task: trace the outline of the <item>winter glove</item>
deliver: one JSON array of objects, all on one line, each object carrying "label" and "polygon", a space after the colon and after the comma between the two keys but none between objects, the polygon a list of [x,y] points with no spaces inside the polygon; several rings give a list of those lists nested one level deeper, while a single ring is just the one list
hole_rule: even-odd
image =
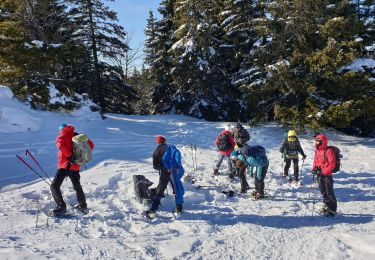
[{"label": "winter glove", "polygon": [[302,156],[303,160],[306,159],[306,155],[304,153]]}]

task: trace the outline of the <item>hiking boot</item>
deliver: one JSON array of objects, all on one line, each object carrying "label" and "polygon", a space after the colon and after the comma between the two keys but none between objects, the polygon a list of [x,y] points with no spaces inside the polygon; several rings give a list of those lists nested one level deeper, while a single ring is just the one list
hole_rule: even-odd
[{"label": "hiking boot", "polygon": [[219,175],[219,173],[218,169],[214,169],[214,171],[213,175],[216,175],[214,176]]},{"label": "hiking boot", "polygon": [[246,188],[242,188],[240,191],[241,194],[243,194],[247,193],[247,189]]},{"label": "hiking boot", "polygon": [[59,215],[61,214],[65,214],[67,213],[66,206],[67,205],[59,205],[53,210],[53,214]]},{"label": "hiking boot", "polygon": [[235,179],[234,178],[234,176],[231,172],[229,175],[228,173],[228,178],[231,180]]},{"label": "hiking boot", "polygon": [[183,208],[182,204],[177,204],[176,207],[176,212],[177,214],[181,214],[183,209]]},{"label": "hiking boot", "polygon": [[255,197],[257,193],[257,191],[253,191],[251,194],[251,196]]}]

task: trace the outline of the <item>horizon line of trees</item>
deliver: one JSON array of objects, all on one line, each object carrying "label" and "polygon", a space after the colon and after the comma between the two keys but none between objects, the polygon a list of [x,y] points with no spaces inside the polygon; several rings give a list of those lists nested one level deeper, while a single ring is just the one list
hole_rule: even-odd
[{"label": "horizon line of trees", "polygon": [[[243,121],[252,125],[275,120],[297,129],[333,127],[357,135],[367,136],[374,133],[375,123],[375,68],[365,67],[354,70],[349,65],[362,59],[375,59],[375,2],[369,0],[161,0],[159,7],[160,19],[156,19],[150,10],[145,31],[144,64],[131,72],[130,64],[139,56],[139,48],[129,48],[129,36],[118,22],[117,13],[107,7],[104,0],[2,0],[0,4],[0,84],[9,86],[19,99],[29,102],[35,108],[59,109],[62,105],[49,105],[49,87],[52,83],[62,94],[73,96],[75,92],[88,93],[91,99],[98,104],[101,113],[148,114],[178,113],[208,120]],[[68,102],[64,108],[73,109],[75,105]]]}]

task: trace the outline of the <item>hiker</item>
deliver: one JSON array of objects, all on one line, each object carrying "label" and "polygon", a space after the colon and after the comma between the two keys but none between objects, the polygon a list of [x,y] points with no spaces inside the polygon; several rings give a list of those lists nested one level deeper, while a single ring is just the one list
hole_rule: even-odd
[{"label": "hiker", "polygon": [[214,175],[218,175],[220,166],[223,161],[223,160],[226,156],[228,160],[228,177],[233,180],[234,174],[230,157],[230,155],[234,148],[236,144],[232,136],[231,131],[230,133],[231,128],[230,124],[227,124],[224,129],[217,137],[215,141],[216,146],[218,147],[219,153],[218,159],[214,168]]},{"label": "hiker", "polygon": [[253,198],[257,200],[264,198],[264,180],[268,169],[269,163],[268,159],[266,155],[264,147],[258,145],[250,146],[246,144],[240,150],[232,152],[231,157],[236,161],[236,166],[240,173],[241,188],[240,193],[246,193],[246,191],[249,187],[246,178],[245,171],[248,166],[249,168],[249,173],[250,177],[254,178],[255,190],[251,194]]},{"label": "hiker", "polygon": [[250,140],[250,136],[247,130],[238,122],[234,127],[232,133],[232,135],[234,139],[237,146],[237,147],[241,148],[244,144]]},{"label": "hiker", "polygon": [[[61,124],[59,127],[59,134],[56,140],[56,146],[58,150],[58,169],[55,175],[50,187],[53,198],[57,204],[57,206],[53,211],[54,214],[66,214],[66,204],[63,199],[60,188],[65,178],[69,177],[73,185],[73,187],[76,192],[77,200],[79,204],[75,208],[83,212],[87,212],[87,207],[86,198],[80,183],[80,166],[74,162],[73,153],[73,144],[72,139],[75,135],[79,135],[75,131],[74,127],[66,124]],[[92,141],[88,139],[88,143],[91,149],[93,149],[94,145]]]},{"label": "hiker", "polygon": [[145,215],[148,216],[154,215],[158,209],[160,204],[161,198],[164,197],[164,192],[167,188],[169,182],[171,182],[175,196],[176,208],[176,213],[178,214],[182,213],[183,207],[183,201],[184,189],[181,180],[180,180],[184,173],[184,170],[181,164],[181,155],[177,148],[172,145],[166,144],[166,140],[164,136],[158,135],[155,139],[157,146],[153,154],[153,168],[159,171],[159,182],[156,189],[152,202],[150,209],[144,212]]},{"label": "hiker", "polygon": [[292,160],[293,161],[294,169],[294,174],[293,178],[289,178],[289,182],[298,182],[299,180],[299,161],[298,154],[300,153],[302,155],[303,161],[306,157],[306,156],[301,146],[297,136],[295,130],[289,130],[287,136],[288,137],[285,137],[283,142],[280,148],[280,152],[281,152],[284,158],[285,165],[283,174],[282,178],[287,178],[288,176],[289,169],[291,165]]},{"label": "hiker", "polygon": [[317,180],[321,194],[322,194],[324,206],[320,211],[320,213],[330,217],[334,216],[336,212],[337,208],[337,202],[333,188],[333,179],[332,174],[336,166],[336,157],[333,150],[328,148],[328,142],[327,137],[323,134],[319,134],[315,136],[315,145],[314,160],[312,170],[312,174],[317,175]]}]

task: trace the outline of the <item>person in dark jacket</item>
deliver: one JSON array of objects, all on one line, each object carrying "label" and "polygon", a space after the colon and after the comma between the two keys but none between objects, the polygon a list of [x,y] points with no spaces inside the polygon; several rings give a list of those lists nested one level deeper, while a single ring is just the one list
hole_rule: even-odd
[{"label": "person in dark jacket", "polygon": [[284,178],[287,178],[288,176],[289,169],[291,165],[292,160],[293,161],[294,169],[294,178],[289,178],[290,183],[291,181],[298,182],[299,178],[299,165],[298,167],[299,161],[298,156],[299,152],[302,156],[303,160],[307,157],[306,156],[302,148],[294,130],[290,130],[289,129],[287,138],[285,138],[280,148],[280,152],[283,154],[285,165],[283,175]]},{"label": "person in dark jacket", "polygon": [[[56,140],[56,146],[58,150],[58,169],[55,175],[50,187],[53,198],[58,206],[53,210],[54,214],[66,214],[66,204],[63,199],[60,188],[65,178],[69,177],[73,185],[73,187],[76,192],[77,199],[79,204],[76,208],[87,214],[87,207],[86,198],[80,183],[80,166],[77,164],[71,161],[73,154],[73,145],[72,138],[76,135],[74,127],[65,124],[61,124],[59,128],[59,134]],[[92,150],[94,148],[94,144],[91,140],[87,140]]]},{"label": "person in dark jacket", "polygon": [[[160,204],[161,198],[164,197],[164,192],[167,188],[169,182],[171,182],[171,171],[165,168],[162,159],[165,153],[168,146],[166,143],[165,137],[159,135],[155,137],[155,141],[158,145],[155,150],[152,157],[153,159],[153,168],[159,171],[159,180],[153,200],[150,209],[143,213],[147,216],[154,215],[158,209]],[[176,204],[176,213],[181,213],[183,208],[181,204]]]},{"label": "person in dark jacket", "polygon": [[327,137],[323,134],[318,134],[315,138],[315,145],[314,160],[312,170],[312,174],[317,175],[317,180],[321,194],[322,194],[324,206],[320,211],[320,213],[330,217],[334,216],[336,212],[337,208],[337,202],[333,188],[333,179],[332,175],[333,171],[336,166],[336,158],[332,149],[327,149],[328,145]]},{"label": "person in dark jacket", "polygon": [[232,135],[237,146],[237,147],[241,148],[244,145],[250,140],[250,136],[247,130],[243,127],[241,123],[236,123],[236,124],[233,129],[232,134]]}]

